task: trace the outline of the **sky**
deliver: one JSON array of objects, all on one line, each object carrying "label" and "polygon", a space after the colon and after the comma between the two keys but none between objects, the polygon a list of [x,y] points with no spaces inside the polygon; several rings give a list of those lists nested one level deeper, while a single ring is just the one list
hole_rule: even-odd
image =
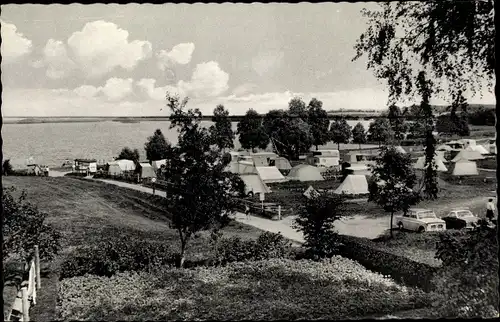
[{"label": "sky", "polygon": [[[307,102],[314,97],[322,101],[324,110],[353,109],[387,109],[387,92],[384,85],[367,70],[365,58],[352,62],[355,53],[353,47],[358,37],[368,27],[360,12],[361,8],[377,8],[376,3],[274,4],[144,4],[1,5],[2,64],[2,113],[4,117],[45,116],[158,116],[170,114],[164,100],[166,91],[190,97],[188,108],[199,108],[205,114],[211,114],[216,105],[222,104],[234,115],[242,115],[251,107],[261,114],[273,109],[287,108],[288,101],[295,96],[301,96]],[[494,93],[484,93],[483,98],[473,98],[472,103],[495,104]],[[447,104],[443,100],[433,104]]]}]

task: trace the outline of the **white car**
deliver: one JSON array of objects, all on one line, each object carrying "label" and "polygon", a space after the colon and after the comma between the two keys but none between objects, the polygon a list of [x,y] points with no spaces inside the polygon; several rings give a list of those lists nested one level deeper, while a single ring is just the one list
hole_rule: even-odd
[{"label": "white car", "polygon": [[435,231],[442,231],[446,230],[446,223],[444,220],[437,218],[436,214],[431,210],[416,208],[412,208],[404,215],[400,216],[396,216],[395,221],[396,219],[397,226],[401,229],[420,232]]}]

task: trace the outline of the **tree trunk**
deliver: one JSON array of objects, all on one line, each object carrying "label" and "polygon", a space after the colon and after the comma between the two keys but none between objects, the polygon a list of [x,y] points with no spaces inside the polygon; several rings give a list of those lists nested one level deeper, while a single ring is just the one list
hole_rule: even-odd
[{"label": "tree trunk", "polygon": [[179,268],[184,268],[185,257],[185,253],[186,243],[185,241],[181,241],[181,248],[179,264]]},{"label": "tree trunk", "polygon": [[338,149],[340,152],[340,142],[336,143],[338,144]]},{"label": "tree trunk", "polygon": [[393,237],[393,218],[394,212],[391,212],[390,227],[390,234],[392,240]]},{"label": "tree trunk", "polygon": [[316,146],[316,150],[320,149],[319,148],[317,144]]}]

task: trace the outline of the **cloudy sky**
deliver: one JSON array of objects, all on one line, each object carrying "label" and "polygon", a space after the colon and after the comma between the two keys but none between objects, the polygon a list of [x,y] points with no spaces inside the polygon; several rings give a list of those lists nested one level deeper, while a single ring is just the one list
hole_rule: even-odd
[{"label": "cloudy sky", "polygon": [[[1,5],[2,67],[3,100],[2,111],[4,116],[119,116],[168,115],[164,98],[167,91],[191,97],[189,107],[198,107],[208,115],[217,104],[224,104],[232,114],[242,114],[251,107],[262,113],[274,108],[285,108],[291,97],[299,95],[307,101],[314,97],[322,100],[325,110],[346,109],[384,109],[387,103],[387,95],[382,84],[367,71],[363,60],[351,62],[354,53],[353,46],[357,38],[366,29],[366,23],[360,12],[361,7],[376,7],[374,3],[302,4],[278,4],[114,5]],[[471,100],[477,103],[495,103],[494,95],[486,92],[483,98]]]}]

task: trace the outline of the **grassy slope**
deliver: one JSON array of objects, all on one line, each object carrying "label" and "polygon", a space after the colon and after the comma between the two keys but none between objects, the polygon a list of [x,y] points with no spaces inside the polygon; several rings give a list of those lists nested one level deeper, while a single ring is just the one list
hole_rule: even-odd
[{"label": "grassy slope", "polygon": [[[148,205],[148,200],[139,192],[103,183],[81,180],[65,177],[52,178],[30,177],[3,177],[3,187],[16,186],[19,190],[26,189],[28,194],[27,199],[41,210],[48,213],[48,222],[54,225],[63,235],[63,253],[69,252],[74,247],[100,241],[105,236],[119,235],[154,241],[161,241],[177,245],[178,241],[177,232],[169,228],[167,219],[163,216],[163,212]],[[50,274],[44,279],[39,301],[44,304],[45,309],[40,306],[32,311],[33,319],[52,320],[51,314],[54,310],[55,299],[57,295],[57,279]],[[237,235],[243,238],[255,238],[262,232],[253,227],[234,222],[224,229],[224,236]],[[201,238],[193,240],[188,251],[188,258],[195,259],[208,251],[206,240],[206,235],[202,234]]]}]

